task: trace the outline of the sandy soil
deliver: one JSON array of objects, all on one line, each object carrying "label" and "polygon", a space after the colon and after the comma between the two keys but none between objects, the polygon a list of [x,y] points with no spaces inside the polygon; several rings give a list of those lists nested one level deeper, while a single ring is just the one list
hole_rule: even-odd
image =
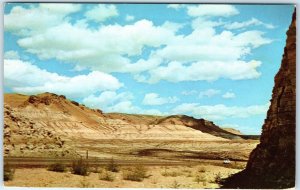
[{"label": "sandy soil", "polygon": [[247,161],[250,153],[256,146],[258,142],[257,140],[241,140],[219,141],[179,141],[139,140],[99,140],[100,141],[86,139],[81,139],[81,143],[75,145],[77,152],[84,157],[88,149],[90,157],[109,158],[113,157],[117,159],[119,158],[129,160],[136,160],[145,159],[150,160],[154,159],[172,160],[193,160],[197,159],[220,160],[227,158],[235,160]]},{"label": "sandy soil", "polygon": [[[222,179],[241,170],[239,169],[233,169],[222,166],[206,165],[199,165],[195,166],[158,166],[146,167],[148,178],[145,178],[142,182],[138,182],[126,180],[123,179],[123,172],[129,168],[127,167],[121,167],[119,173],[110,173],[114,178],[112,182],[99,179],[99,175],[101,176],[107,170],[103,169],[100,169],[99,173],[90,173],[90,175],[85,177],[77,175],[71,174],[71,172],[60,173],[56,172],[48,171],[44,168],[20,169],[16,169],[13,181],[5,182],[5,186],[32,187],[105,187],[109,188],[116,187],[145,188],[218,188],[219,186],[214,181],[216,175],[220,172]],[[197,175],[201,180],[197,182]]]}]

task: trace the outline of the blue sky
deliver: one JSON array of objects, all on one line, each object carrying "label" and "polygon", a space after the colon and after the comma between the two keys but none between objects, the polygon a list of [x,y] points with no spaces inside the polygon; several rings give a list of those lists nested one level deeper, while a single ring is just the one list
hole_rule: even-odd
[{"label": "blue sky", "polygon": [[26,94],[38,94],[46,91],[65,95],[69,98],[93,108],[99,108],[106,112],[120,112],[164,115],[183,114],[210,120],[222,127],[233,127],[247,134],[259,134],[268,109],[275,77],[280,65],[286,38],[286,32],[290,23],[294,5],[242,5],[236,4],[226,5],[184,4],[67,4],[9,3],[5,5],[4,28],[4,91]]}]

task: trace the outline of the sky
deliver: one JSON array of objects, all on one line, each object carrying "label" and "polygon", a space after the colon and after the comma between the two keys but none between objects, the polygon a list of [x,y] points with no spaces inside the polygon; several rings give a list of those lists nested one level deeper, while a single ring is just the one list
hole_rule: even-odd
[{"label": "sky", "polygon": [[245,134],[260,134],[261,130],[270,102],[275,75],[279,69],[286,38],[286,32],[290,23],[294,5],[193,4],[107,4],[43,3],[7,3],[5,7],[4,24],[4,89],[5,93],[37,94],[45,92],[52,92],[105,112],[115,112],[160,115],[183,114],[212,121],[219,126],[235,128]]}]

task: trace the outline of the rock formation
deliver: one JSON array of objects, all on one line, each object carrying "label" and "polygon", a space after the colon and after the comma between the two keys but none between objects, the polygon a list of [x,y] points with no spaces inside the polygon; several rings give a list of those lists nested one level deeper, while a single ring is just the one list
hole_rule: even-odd
[{"label": "rock formation", "polygon": [[5,155],[18,156],[53,156],[70,155],[72,151],[86,140],[94,141],[107,139],[132,140],[183,140],[228,141],[228,139],[236,139],[241,137],[226,131],[220,128],[211,122],[203,119],[196,119],[192,117],[184,116],[169,116],[169,117],[133,114],[111,113],[102,113],[102,110],[91,109],[74,101],[70,101],[63,96],[50,93],[43,93],[38,95],[4,94],[5,111],[4,118],[5,127],[4,132],[5,137],[4,140]]},{"label": "rock formation", "polygon": [[296,120],[296,12],[294,12],[291,24],[287,32],[287,38],[281,65],[279,72],[275,75],[275,85],[273,89],[271,103],[270,107],[267,113],[267,117],[264,123],[262,133],[260,140],[260,144],[253,150],[251,154],[245,170],[227,179],[224,184],[224,188],[287,188],[295,186],[295,170]]}]

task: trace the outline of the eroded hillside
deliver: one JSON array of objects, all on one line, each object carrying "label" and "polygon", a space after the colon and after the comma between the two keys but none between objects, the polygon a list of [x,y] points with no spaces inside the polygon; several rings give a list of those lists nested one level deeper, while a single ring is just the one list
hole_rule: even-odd
[{"label": "eroded hillside", "polygon": [[224,130],[220,128],[211,122],[203,119],[197,119],[187,116],[177,115],[165,117],[159,116],[112,113],[105,114],[100,110],[92,109],[73,101],[68,100],[65,96],[47,93],[29,96],[17,94],[5,94],[5,154],[16,155],[26,155],[31,152],[34,153],[34,150],[54,152],[60,152],[54,154],[61,155],[73,154],[75,145],[85,141],[106,139],[125,140],[147,140],[184,140],[207,141],[225,141],[229,139],[240,139],[240,137]]}]

